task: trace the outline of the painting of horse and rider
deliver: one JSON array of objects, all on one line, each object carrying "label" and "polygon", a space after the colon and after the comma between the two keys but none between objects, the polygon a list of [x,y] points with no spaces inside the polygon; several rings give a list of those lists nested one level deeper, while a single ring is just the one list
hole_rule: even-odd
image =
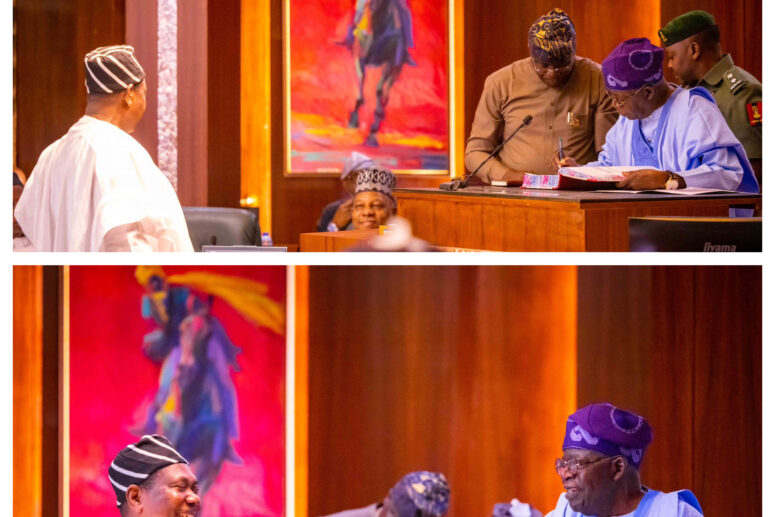
[{"label": "painting of horse and rider", "polygon": [[288,173],[337,172],[353,150],[360,151],[393,170],[444,174],[449,168],[450,110],[448,0],[286,0],[286,159]]},{"label": "painting of horse and rider", "polygon": [[163,434],[187,458],[200,483],[203,517],[278,516],[284,512],[285,410],[285,268],[187,267],[140,266],[136,267],[72,267],[70,276],[71,288],[70,321],[71,388],[70,506],[72,515],[113,516],[116,510],[107,505],[112,491],[105,474],[114,453],[145,434]]}]

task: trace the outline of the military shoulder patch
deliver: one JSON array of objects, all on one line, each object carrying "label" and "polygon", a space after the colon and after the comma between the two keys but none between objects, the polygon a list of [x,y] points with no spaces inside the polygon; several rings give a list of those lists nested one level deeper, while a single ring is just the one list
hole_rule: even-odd
[{"label": "military shoulder patch", "polygon": [[748,113],[749,121],[751,126],[757,126],[762,124],[762,102],[756,103],[747,103],[746,108]]}]

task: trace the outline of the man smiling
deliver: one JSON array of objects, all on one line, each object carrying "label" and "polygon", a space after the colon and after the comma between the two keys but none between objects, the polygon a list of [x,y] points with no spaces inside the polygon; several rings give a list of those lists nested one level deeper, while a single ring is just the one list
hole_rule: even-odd
[{"label": "man smiling", "polygon": [[376,229],[385,224],[390,217],[396,212],[396,204],[392,194],[396,182],[394,174],[388,169],[378,166],[372,166],[359,171],[352,210],[352,222],[354,230]]},{"label": "man smiling", "polygon": [[704,515],[696,498],[689,490],[665,493],[648,488],[641,484],[639,471],[647,446],[652,442],[652,429],[643,417],[615,407],[609,403],[600,403],[587,406],[575,412],[568,418],[563,446],[563,457],[556,460],[555,465],[566,492],[561,495],[555,509],[545,517],[581,517],[586,516],[609,517],[698,517]]},{"label": "man smiling", "polygon": [[199,512],[201,505],[198,482],[186,459],[175,450],[167,439],[159,435],[145,435],[139,442],[129,445],[119,452],[109,468],[108,476],[116,495],[116,502],[122,517],[195,517]]}]

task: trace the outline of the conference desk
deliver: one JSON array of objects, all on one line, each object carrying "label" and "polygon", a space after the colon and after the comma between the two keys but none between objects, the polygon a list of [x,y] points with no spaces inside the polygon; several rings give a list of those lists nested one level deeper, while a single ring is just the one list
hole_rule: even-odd
[{"label": "conference desk", "polygon": [[435,245],[496,251],[629,251],[629,218],[648,216],[728,216],[730,207],[753,208],[757,216],[761,214],[761,194],[725,193],[692,196],[658,193],[606,193],[590,191],[558,191],[486,186],[477,186],[454,192],[435,189],[396,189],[397,213],[410,221],[414,235]]},{"label": "conference desk", "polygon": [[346,251],[354,247],[362,245],[367,241],[379,234],[379,230],[375,229],[359,230],[333,232],[326,232],[304,233],[300,234],[300,246],[299,248],[301,252],[337,252]]}]

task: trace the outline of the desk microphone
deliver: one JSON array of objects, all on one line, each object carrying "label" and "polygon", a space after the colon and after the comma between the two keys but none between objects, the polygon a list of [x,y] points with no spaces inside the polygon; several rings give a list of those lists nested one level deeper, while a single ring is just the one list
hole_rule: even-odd
[{"label": "desk microphone", "polygon": [[523,120],[522,124],[507,138],[500,143],[476,169],[474,172],[462,178],[454,178],[447,182],[442,183],[439,187],[441,190],[455,191],[466,187],[468,182],[472,176],[475,176],[485,163],[498,153],[503,146],[510,140],[522,129],[531,123],[533,118],[532,115],[527,115]]}]

